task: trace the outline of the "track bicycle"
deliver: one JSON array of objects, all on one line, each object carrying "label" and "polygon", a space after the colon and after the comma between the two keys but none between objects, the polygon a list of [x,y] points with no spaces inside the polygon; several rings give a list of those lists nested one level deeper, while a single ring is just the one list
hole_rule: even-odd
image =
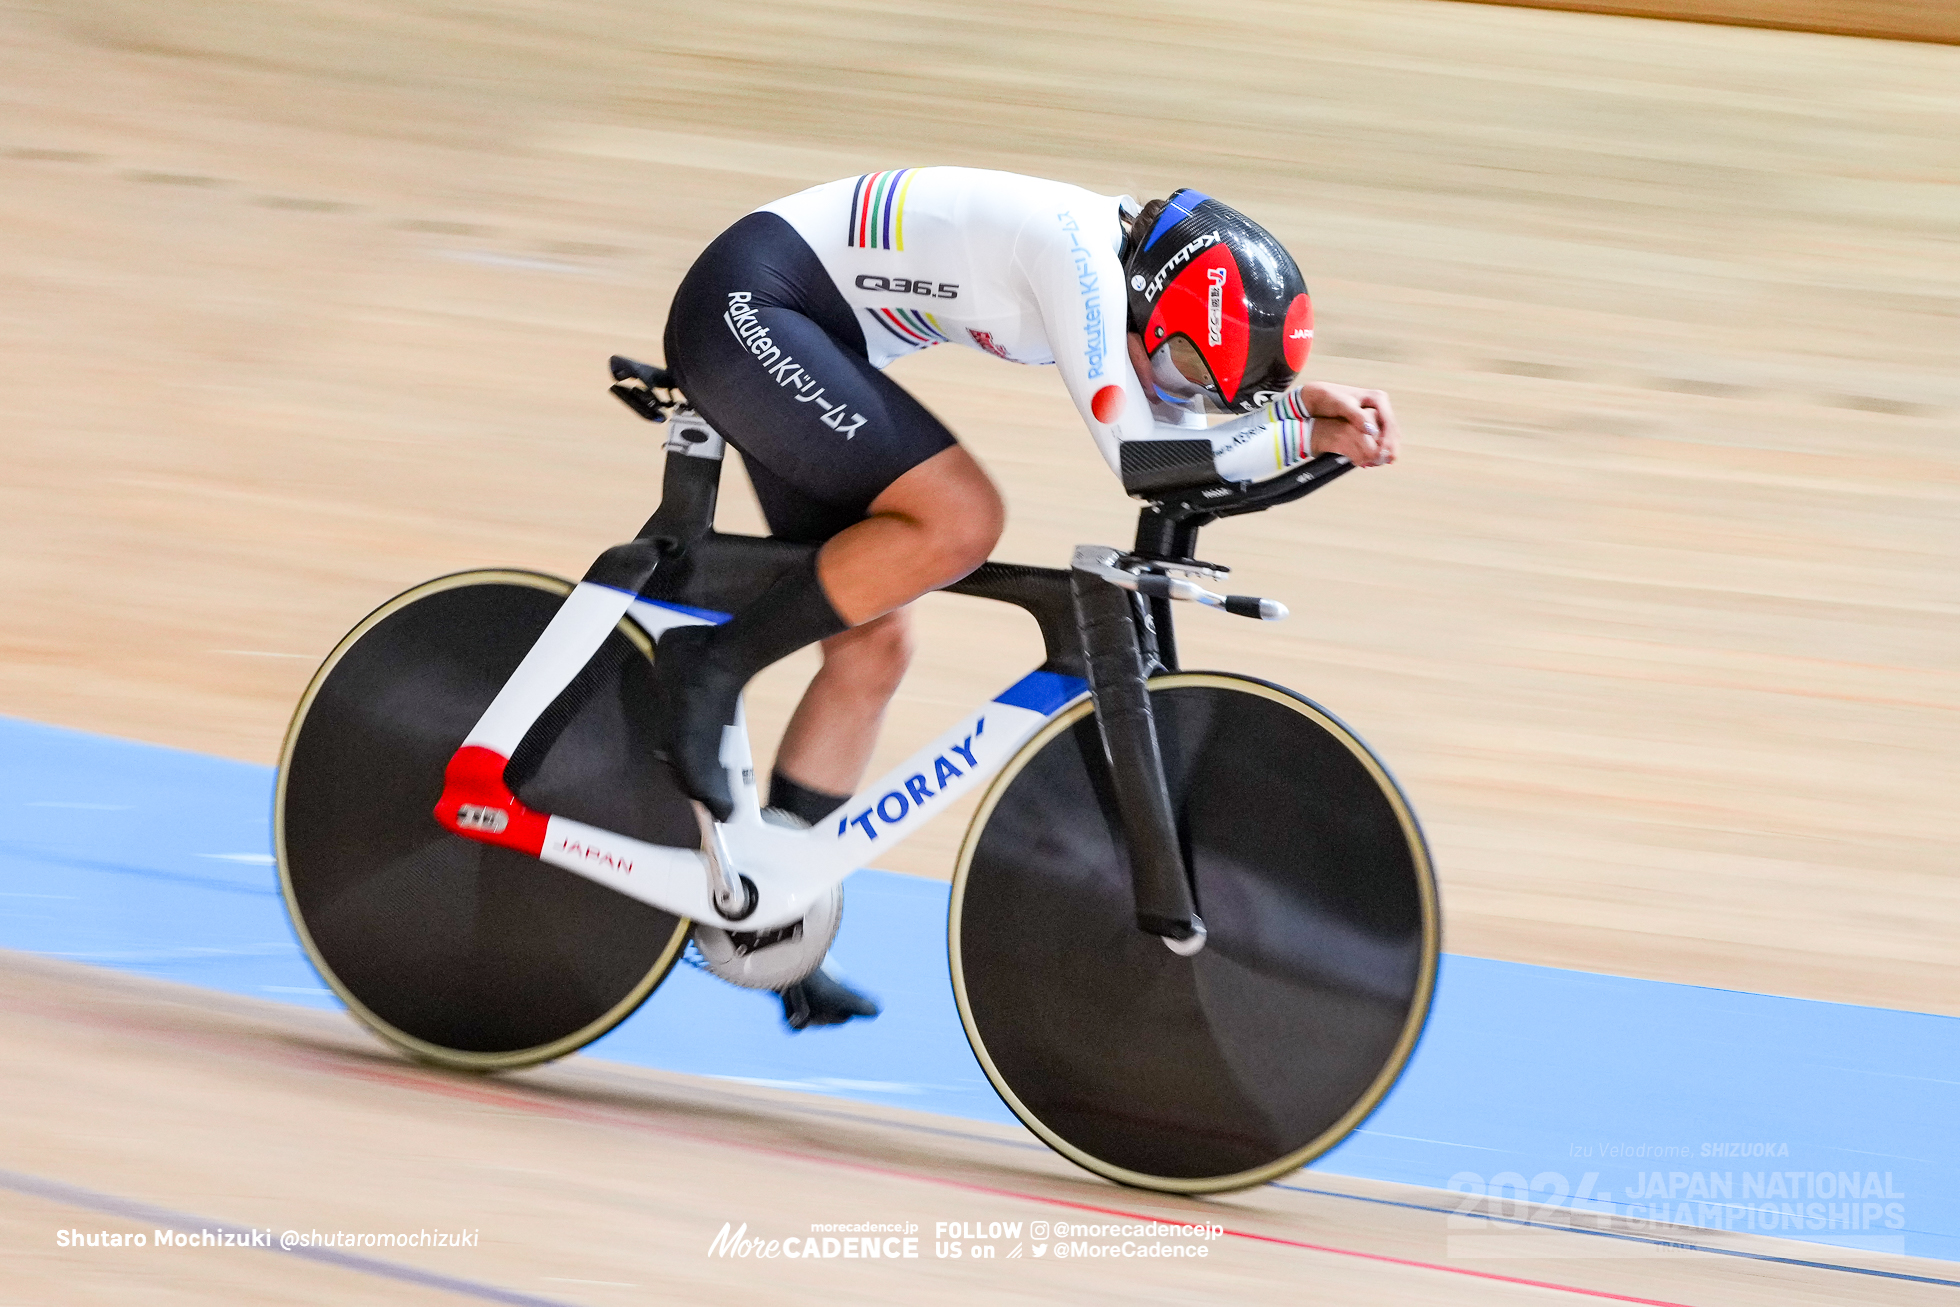
[{"label": "track bicycle", "polygon": [[1228,569],[1194,558],[1201,526],[1301,499],[1351,467],[1326,454],[1267,481],[1171,487],[1144,503],[1133,547],[1080,546],[1065,569],[988,562],[947,591],[1019,606],[1039,625],[1046,659],[807,831],[763,820],[743,717],[721,743],[736,812],[717,824],[657,760],[651,672],[659,634],[679,624],[724,621],[815,548],[713,529],[724,445],[659,368],[614,357],[615,392],[643,417],[670,421],[660,506],[634,539],[604,552],[580,582],[513,569],[460,572],[417,585],[368,614],[330,653],[301,697],[281,753],[273,822],[282,893],[309,958],[357,1020],[414,1059],[491,1072],[566,1055],[608,1031],[654,993],[693,935],[704,953],[757,955],[805,931],[834,931],[840,882],[968,793],[985,788],[953,871],[948,930],[951,985],[966,1035],[987,1077],[1015,1115],[1060,1154],[1113,1181],[1167,1192],[1212,1192],[1253,1185],[1302,1165],[1344,1138],[1381,1100],[1405,1066],[1428,1015],[1441,926],[1429,855],[1412,809],[1382,762],[1334,715],[1293,691],[1245,675],[1180,668],[1171,609],[1185,601],[1264,621],[1287,615],[1276,601],[1207,590]]}]

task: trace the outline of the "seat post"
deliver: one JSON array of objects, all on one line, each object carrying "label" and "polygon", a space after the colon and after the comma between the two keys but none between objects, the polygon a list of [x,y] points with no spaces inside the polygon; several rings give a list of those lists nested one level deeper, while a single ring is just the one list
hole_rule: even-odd
[{"label": "seat post", "polygon": [[692,410],[684,408],[674,414],[665,447],[667,456],[660,504],[639,532],[637,539],[665,539],[673,542],[677,553],[713,530],[725,449],[725,440]]}]

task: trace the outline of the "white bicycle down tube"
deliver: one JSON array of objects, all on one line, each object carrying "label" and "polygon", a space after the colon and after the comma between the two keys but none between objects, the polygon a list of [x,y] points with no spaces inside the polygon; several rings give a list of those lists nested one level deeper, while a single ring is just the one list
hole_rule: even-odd
[{"label": "white bicycle down tube", "polygon": [[970,791],[990,780],[1048,719],[1048,713],[995,700],[963,720],[853,798],[820,830],[831,843],[826,858],[849,872],[896,845]]},{"label": "white bicycle down tube", "polygon": [[560,817],[550,817],[539,854],[541,860],[678,915],[725,928],[753,931],[784,925],[805,915],[819,896],[880,853],[896,845],[959,798],[991,779],[1055,712],[1081,692],[1084,683],[1076,678],[1038,671],[965,718],[858,795],[823,825],[802,832],[749,821],[724,825],[723,833],[734,868],[753,879],[760,895],[755,912],[738,922],[721,917],[711,901],[703,854],[694,850],[652,844]]}]

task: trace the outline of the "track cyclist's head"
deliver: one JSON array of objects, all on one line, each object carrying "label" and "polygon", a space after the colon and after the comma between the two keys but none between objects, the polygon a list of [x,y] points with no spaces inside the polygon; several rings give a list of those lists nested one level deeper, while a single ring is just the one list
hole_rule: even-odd
[{"label": "track cyclist's head", "polygon": [[1140,336],[1153,381],[1166,394],[1184,401],[1204,394],[1226,412],[1249,412],[1288,388],[1305,362],[1312,339],[1311,301],[1299,265],[1270,233],[1232,208],[1188,187],[1144,206],[1132,224],[1123,252],[1130,330]]}]

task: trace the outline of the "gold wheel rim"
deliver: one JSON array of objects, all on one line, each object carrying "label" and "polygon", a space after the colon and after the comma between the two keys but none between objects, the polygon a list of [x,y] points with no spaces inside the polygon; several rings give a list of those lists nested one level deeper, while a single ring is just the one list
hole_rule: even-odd
[{"label": "gold wheel rim", "polygon": [[[285,799],[291,760],[300,729],[323,683],[351,647],[378,624],[420,599],[452,589],[485,584],[523,585],[565,597],[574,589],[572,582],[548,574],[514,569],[484,569],[451,574],[418,585],[379,606],[342,638],[311,678],[294,711],[281,748],[275,791],[273,834],[282,896],[295,932],[314,969],[357,1019],[385,1041],[421,1061],[455,1069],[486,1072],[513,1069],[552,1060],[596,1040],[633,1012],[665,978],[679,958],[693,923],[683,917],[648,974],[610,1010],[578,1031],[543,1045],[500,1053],[467,1052],[433,1044],[397,1028],[373,1012],[340,980],[321,954],[299,910],[291,881],[284,826]],[[623,617],[617,628],[651,661],[654,645],[636,623]]]},{"label": "gold wheel rim", "polygon": [[963,839],[953,879],[948,928],[950,966],[956,1003],[968,1041],[990,1082],[1020,1121],[1057,1152],[1091,1172],[1133,1187],[1173,1193],[1211,1193],[1255,1186],[1302,1167],[1341,1141],[1372,1113],[1397,1081],[1423,1029],[1433,996],[1441,943],[1439,902],[1426,843],[1408,804],[1387,769],[1345,725],[1300,695],[1253,678],[1223,673],[1197,672],[1161,675],[1148,681],[1152,691],[1207,686],[1257,695],[1301,713],[1333,735],[1365,767],[1391,805],[1410,850],[1416,868],[1422,932],[1420,967],[1407,1018],[1387,1060],[1361,1097],[1338,1120],[1304,1146],[1270,1163],[1223,1176],[1169,1177],[1152,1175],[1106,1162],[1066,1140],[1023,1103],[999,1071],[976,1028],[965,985],[960,939],[964,891],[981,834],[1009,785],[1043,747],[1094,711],[1087,694],[1061,711],[1016,753],[991,783]]}]

